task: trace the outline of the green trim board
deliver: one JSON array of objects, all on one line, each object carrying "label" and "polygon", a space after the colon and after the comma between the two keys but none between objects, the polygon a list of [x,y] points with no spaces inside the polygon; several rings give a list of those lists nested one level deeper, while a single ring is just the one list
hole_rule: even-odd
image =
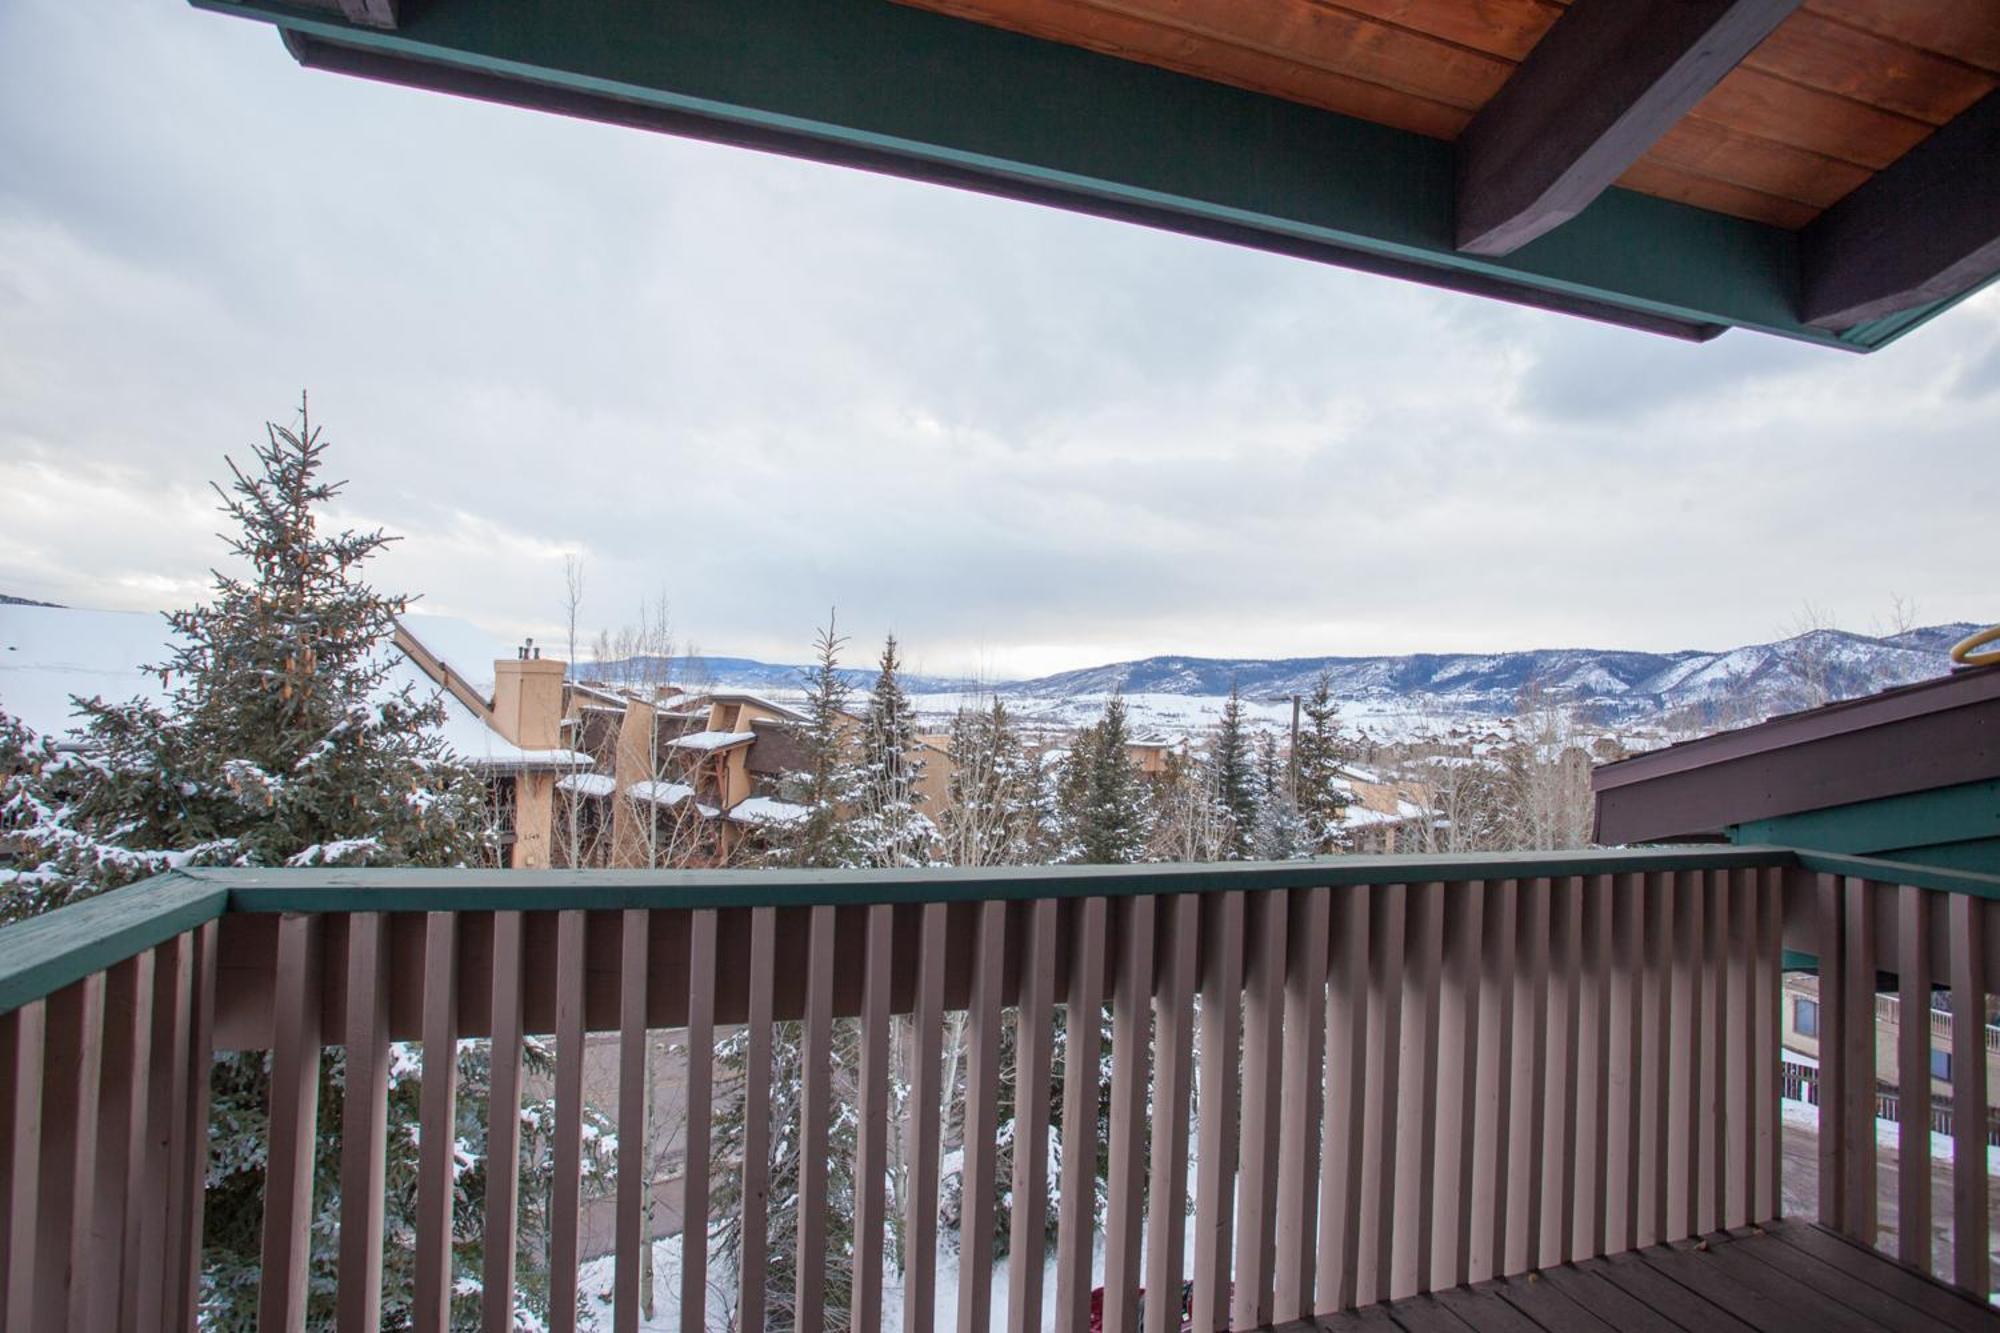
[{"label": "green trim board", "polygon": [[659,4],[652,0],[435,0],[408,6],[396,31],[353,25],[326,11],[261,0],[191,0],[198,8],[275,23],[301,62],[402,83],[871,169],[1096,213],[1697,339],[1737,326],[1851,351],[1879,347],[1950,303],[1831,333],[1800,322],[1796,233],[1614,188],[1569,222],[1508,256],[1476,256],[1455,250],[1452,144],[1146,65],[880,0],[760,0],[755,4]]},{"label": "green trim board", "polygon": [[723,908],[1086,898],[1376,884],[1548,878],[1784,865],[1793,859],[1785,849],[1709,845],[1592,852],[1398,856],[1337,856],[1285,863],[1220,863],[900,870],[482,871],[417,869],[203,870],[188,873],[229,891],[230,911],[251,913],[356,911],[356,893],[368,895],[368,910],[403,911],[582,910],[682,907]]},{"label": "green trim board", "polygon": [[0,1013],[6,1013],[222,916],[229,907],[228,889],[169,873],[0,928]]},{"label": "green trim board", "polygon": [[615,910],[1051,899],[1379,884],[1533,879],[1675,871],[1796,867],[2000,900],[2000,877],[1786,848],[1712,845],[1577,852],[1421,857],[1331,857],[1305,862],[853,871],[495,871],[455,869],[200,869],[172,872],[0,929],[0,1014],[10,1011],[229,913]]},{"label": "green trim board", "polygon": [[1729,829],[1732,842],[1872,856],[1894,861],[1943,864],[1969,871],[2000,873],[2000,780],[1952,785],[1747,822]]}]

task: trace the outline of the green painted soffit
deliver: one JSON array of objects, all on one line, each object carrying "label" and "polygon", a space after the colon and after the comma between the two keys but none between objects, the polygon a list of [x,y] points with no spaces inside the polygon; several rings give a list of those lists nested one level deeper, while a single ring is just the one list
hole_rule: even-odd
[{"label": "green painted soffit", "polygon": [[1803,848],[1986,873],[2000,873],[2000,781],[1984,781],[1903,794],[1745,823],[1730,829],[1731,840],[1736,843]]},{"label": "green painted soffit", "polygon": [[1949,305],[1949,301],[1832,335],[1796,322],[1797,245],[1791,232],[1614,188],[1565,226],[1502,259],[1460,255],[1452,249],[1453,162],[1450,144],[1254,93],[879,0],[405,0],[403,26],[391,32],[353,26],[328,13],[259,0],[191,0],[202,9],[273,22],[303,40],[302,60],[328,45],[369,75],[413,83],[442,82],[477,95],[612,120],[643,107],[666,129],[1032,199],[1498,296],[1679,325],[1684,337],[1736,326],[1853,351],[1878,347]]}]

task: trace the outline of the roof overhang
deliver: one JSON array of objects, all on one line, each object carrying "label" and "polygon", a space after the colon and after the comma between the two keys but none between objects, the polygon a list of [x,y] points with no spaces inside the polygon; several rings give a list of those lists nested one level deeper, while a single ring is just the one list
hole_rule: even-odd
[{"label": "roof overhang", "polygon": [[[755,4],[593,0],[343,0],[322,9],[248,0],[192,0],[200,8],[273,22],[305,66],[941,183],[1043,203],[1692,340],[1706,340],[1734,326],[1844,349],[1872,350],[1918,325],[1978,287],[2000,261],[2000,243],[1981,248],[2000,194],[2000,166],[1980,154],[1993,130],[1983,122],[1961,134],[1942,171],[1934,161],[1909,188],[1935,208],[1941,181],[1966,198],[1948,231],[1951,256],[1922,255],[1919,272],[1898,280],[1909,305],[1840,329],[1813,323],[1803,265],[1836,262],[1893,272],[1896,182],[1874,192],[1891,206],[1869,210],[1815,245],[1812,234],[1620,188],[1592,163],[1613,135],[1666,117],[1658,89],[1687,76],[1664,66],[1601,110],[1605,128],[1542,170],[1567,173],[1543,194],[1543,215],[1505,242],[1507,253],[1474,253],[1460,234],[1460,152],[1451,141],[1120,57],[887,0],[758,0]],[[1581,162],[1594,175],[1573,217],[1545,197],[1573,185]],[[1556,30],[1584,9],[1628,13],[1638,0],[1582,0]],[[1567,123],[1525,94],[1532,125]],[[1560,67],[1535,81],[1574,88],[1577,77]],[[1711,10],[1750,10],[1753,0],[1703,0]],[[1838,293],[1873,310],[1882,293]]]},{"label": "roof overhang", "polygon": [[1596,817],[1594,840],[1607,846],[1721,836],[1730,826],[2000,777],[2000,668],[1981,668],[1798,713],[1643,754],[1593,770]]}]

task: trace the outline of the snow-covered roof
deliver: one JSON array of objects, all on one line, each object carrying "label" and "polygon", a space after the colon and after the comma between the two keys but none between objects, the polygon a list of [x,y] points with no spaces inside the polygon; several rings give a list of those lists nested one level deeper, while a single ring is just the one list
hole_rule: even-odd
[{"label": "snow-covered roof", "polygon": [[810,812],[807,807],[766,797],[750,797],[739,803],[727,812],[730,819],[736,822],[764,826],[779,826],[791,824],[805,818]]},{"label": "snow-covered roof", "polygon": [[695,795],[693,787],[683,783],[651,780],[644,780],[630,784],[624,791],[630,799],[670,807],[678,804]]},{"label": "snow-covered roof", "polygon": [[713,702],[750,704],[770,711],[785,719],[795,721],[806,721],[806,715],[793,708],[776,702],[764,696],[753,693],[740,691],[713,692],[706,697]]},{"label": "snow-covered roof", "polygon": [[[166,661],[175,648],[175,635],[160,614],[0,604],[0,708],[43,735],[59,739],[77,728],[70,696],[100,697],[111,703],[140,699],[162,704],[168,695],[167,681],[143,668]],[[590,756],[565,748],[525,749],[507,741],[461,701],[444,692],[446,714],[438,734],[467,766],[495,772],[591,767]],[[490,693],[495,659],[513,656],[505,644],[466,622],[434,615],[404,617],[403,626],[469,682]],[[439,685],[402,653],[394,652],[384,690],[394,693],[408,686],[422,699],[441,693]]]},{"label": "snow-covered roof", "polygon": [[560,778],[556,785],[560,790],[586,796],[599,797],[609,796],[616,791],[616,781],[612,776],[598,773],[571,773]]},{"label": "snow-covered roof", "polygon": [[757,738],[752,731],[733,732],[727,731],[703,731],[674,738],[668,743],[674,747],[693,750],[713,752],[752,742]]}]

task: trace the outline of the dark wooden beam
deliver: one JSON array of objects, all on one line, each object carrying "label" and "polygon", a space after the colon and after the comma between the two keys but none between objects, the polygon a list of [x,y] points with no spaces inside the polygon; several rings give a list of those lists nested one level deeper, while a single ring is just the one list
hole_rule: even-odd
[{"label": "dark wooden beam", "polygon": [[398,11],[400,0],[339,0],[339,7],[349,22],[375,28],[394,30],[398,25]]},{"label": "dark wooden beam", "polygon": [[1576,0],[1529,54],[1498,94],[1482,109],[1458,140],[1456,244],[1462,253],[1507,255],[1583,211],[1796,8],[1800,0]]},{"label": "dark wooden beam", "polygon": [[1802,319],[1817,328],[1838,329],[1961,295],[2000,272],[2000,93],[1989,94],[1825,212],[1801,232]]}]

